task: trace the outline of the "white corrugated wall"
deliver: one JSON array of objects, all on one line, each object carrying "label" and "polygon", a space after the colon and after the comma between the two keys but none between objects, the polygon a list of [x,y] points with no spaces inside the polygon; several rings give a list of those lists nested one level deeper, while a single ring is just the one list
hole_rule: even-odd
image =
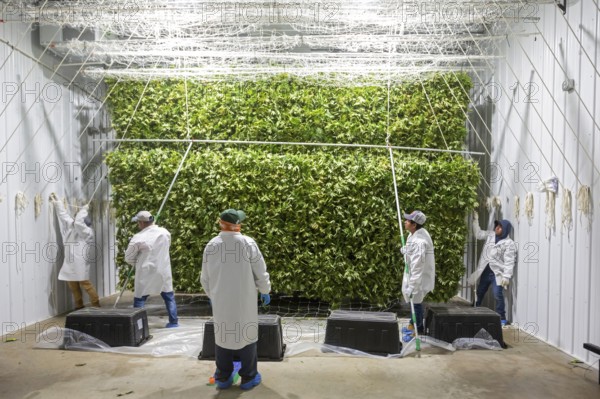
[{"label": "white corrugated wall", "polygon": [[[600,221],[597,216],[600,211],[600,107],[598,95],[600,78],[599,66],[599,9],[595,1],[582,1],[570,4],[564,16],[555,5],[536,6],[532,15],[530,6],[524,7],[527,16],[536,17],[537,22],[522,19],[513,32],[496,50],[503,58],[496,63],[492,83],[488,85],[493,118],[490,169],[495,171],[489,181],[491,188],[489,195],[499,196],[502,201],[501,217],[511,220],[514,226],[514,240],[518,243],[519,261],[512,289],[511,313],[513,322],[523,330],[589,363],[596,359],[581,347],[585,341],[600,344]],[[559,190],[554,209],[555,229],[547,229],[546,194],[538,190],[538,183],[554,176],[559,179]],[[583,186],[590,186],[595,215],[590,222],[577,208],[577,192]],[[562,227],[564,199],[563,189],[570,190],[572,197],[570,210],[573,220],[572,231]],[[533,193],[534,213],[530,224],[524,214],[526,193]],[[472,270],[475,259],[471,244],[466,251],[467,270]],[[575,79],[574,91],[563,91],[562,84],[566,79]],[[516,196],[520,199],[519,220],[514,209]],[[465,288],[461,294],[470,299],[470,293]]]},{"label": "white corrugated wall", "polygon": [[[48,201],[49,194],[53,192],[72,203],[77,200],[86,202],[95,193],[92,203],[94,224],[98,251],[90,277],[101,297],[116,292],[114,262],[109,261],[114,250],[107,208],[108,189],[101,163],[102,155],[98,144],[91,141],[107,133],[89,135],[86,128],[107,126],[106,114],[96,99],[95,84],[79,79],[70,84],[72,76],[77,75],[78,66],[60,69],[60,74],[54,73],[53,68],[60,63],[60,59],[42,51],[35,24],[10,22],[0,24],[0,95],[0,160],[1,164],[0,189],[0,221],[0,262],[2,269],[0,276],[0,320],[3,334],[23,325],[36,323],[49,317],[72,309],[72,299],[65,282],[57,281],[58,268],[52,214]],[[29,202],[21,213],[15,209],[16,197],[21,191]],[[36,216],[35,195],[42,196],[41,212]],[[39,325],[35,324],[28,329],[34,332]]]}]

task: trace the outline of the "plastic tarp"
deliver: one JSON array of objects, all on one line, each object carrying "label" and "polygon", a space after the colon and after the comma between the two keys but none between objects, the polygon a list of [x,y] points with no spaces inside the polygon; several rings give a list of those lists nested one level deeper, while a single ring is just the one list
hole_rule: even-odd
[{"label": "plastic tarp", "polygon": [[[125,346],[121,347],[111,347],[99,340],[81,332],[55,326],[39,334],[36,347],[46,349],[59,349],[104,352],[161,357],[166,356],[179,356],[197,358],[202,349],[204,326],[209,318],[189,317],[180,319],[178,328],[164,328],[166,317],[148,316],[151,338],[138,347]],[[326,320],[317,318],[282,318],[283,342],[286,346],[285,357],[298,356],[322,356],[328,354],[377,358],[400,358],[417,353],[416,348],[416,338],[404,344],[400,353],[383,356],[376,355],[349,348],[329,345],[324,344],[326,325]],[[428,336],[420,336],[422,353],[434,348],[440,348],[451,352],[457,349],[467,349],[480,348],[498,350],[502,349],[499,343],[493,339],[486,331],[482,330],[473,338],[459,338],[451,344]],[[404,325],[409,321],[404,320]]]},{"label": "plastic tarp", "polygon": [[453,341],[452,344],[453,347],[459,350],[470,349],[478,349],[499,350],[503,349],[500,343],[491,336],[486,330],[482,328],[473,338],[458,338]]}]

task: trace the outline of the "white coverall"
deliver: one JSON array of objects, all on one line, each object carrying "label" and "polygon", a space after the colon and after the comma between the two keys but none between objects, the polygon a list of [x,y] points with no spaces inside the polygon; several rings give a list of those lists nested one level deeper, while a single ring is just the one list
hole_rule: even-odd
[{"label": "white coverall", "polygon": [[85,224],[84,220],[88,215],[87,206],[82,208],[76,215],[74,220],[66,211],[61,201],[52,201],[60,223],[60,229],[64,246],[64,261],[59,273],[58,279],[64,281],[85,281],[90,279],[90,265],[94,257],[95,242],[93,230]]},{"label": "white coverall", "polygon": [[484,247],[480,256],[477,269],[469,276],[468,281],[469,285],[475,286],[488,263],[494,274],[497,286],[501,286],[503,277],[510,280],[512,276],[516,258],[516,247],[514,241],[509,237],[502,239],[496,243],[495,240],[496,236],[494,230],[481,230],[477,219],[472,224],[473,235],[479,240],[486,239]]},{"label": "white coverall", "polygon": [[148,295],[154,295],[163,292],[172,292],[173,288],[171,267],[169,251],[171,239],[170,233],[164,228],[152,224],[139,232],[132,237],[125,253],[125,261],[129,264],[135,266],[135,276],[134,297],[139,298]]},{"label": "white coverall", "polygon": [[427,294],[434,289],[435,281],[435,262],[433,242],[429,234],[426,229],[422,228],[412,233],[408,236],[404,251],[409,265],[409,273],[404,273],[402,285],[402,290],[404,298],[408,303],[410,300],[410,295],[412,292],[412,299],[414,303],[421,303]]},{"label": "white coverall", "polygon": [[258,319],[257,290],[263,294],[269,294],[271,287],[270,280],[263,257],[256,243],[253,239],[238,232],[223,231],[208,243],[204,251],[201,278],[202,287],[212,302],[216,345],[226,349],[237,350],[258,341]]}]

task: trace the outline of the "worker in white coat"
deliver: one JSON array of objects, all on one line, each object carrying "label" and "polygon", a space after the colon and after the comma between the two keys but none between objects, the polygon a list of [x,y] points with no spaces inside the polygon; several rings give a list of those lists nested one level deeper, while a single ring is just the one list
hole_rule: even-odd
[{"label": "worker in white coat", "polygon": [[269,304],[271,285],[265,262],[257,244],[252,238],[241,234],[241,222],[247,217],[242,210],[228,209],[220,214],[220,233],[209,242],[204,250],[201,277],[201,283],[212,304],[214,322],[216,367],[215,378],[218,389],[227,389],[233,384],[234,355],[240,358],[241,364],[239,374],[242,379],[240,387],[244,389],[250,389],[259,384],[262,378],[257,369],[258,316],[257,291],[261,294],[263,305]]},{"label": "worker in white coat", "polygon": [[[405,221],[404,222],[405,229],[410,233],[407,239],[405,247],[401,248],[408,266],[408,273],[404,273],[402,285],[402,290],[404,298],[408,303],[413,300],[417,331],[424,334],[423,317],[423,307],[422,303],[426,295],[434,289],[435,283],[435,259],[433,242],[428,232],[423,226],[426,220],[426,215],[420,211],[416,210],[409,214],[404,214]],[[408,330],[414,330],[412,319]],[[410,331],[403,330],[403,333],[410,333]]]},{"label": "worker in white coat", "polygon": [[76,214],[74,218],[66,211],[62,202],[58,200],[56,194],[52,193],[50,196],[50,200],[57,213],[64,249],[64,260],[58,276],[59,280],[66,281],[73,295],[76,309],[84,308],[82,293],[82,288],[87,292],[92,306],[95,307],[100,307],[99,297],[96,290],[93,285],[89,280],[91,264],[94,260],[95,252],[95,246],[94,233],[91,227],[91,219],[88,215],[88,205],[82,207]]},{"label": "worker in white coat", "polygon": [[134,300],[133,307],[138,308],[143,308],[148,297],[160,293],[165,303],[168,315],[169,321],[166,325],[167,328],[178,327],[177,308],[173,290],[171,265],[169,252],[171,240],[171,235],[167,230],[154,224],[154,218],[149,211],[141,211],[131,220],[137,223],[140,231],[132,237],[125,253],[125,261],[135,267]]},{"label": "worker in white coat", "polygon": [[486,241],[479,259],[478,267],[471,275],[468,280],[469,284],[473,286],[477,285],[475,306],[480,306],[487,291],[492,284],[496,305],[496,312],[500,315],[502,326],[507,325],[503,289],[508,289],[512,277],[515,264],[516,254],[516,246],[513,240],[509,236],[512,229],[511,223],[507,220],[496,220],[494,223],[494,230],[481,230],[477,213],[473,213],[472,231],[476,239]]}]

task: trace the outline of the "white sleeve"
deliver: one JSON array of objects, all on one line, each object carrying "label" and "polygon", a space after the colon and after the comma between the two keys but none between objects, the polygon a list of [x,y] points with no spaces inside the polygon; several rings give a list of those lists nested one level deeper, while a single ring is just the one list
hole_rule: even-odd
[{"label": "white sleeve", "polygon": [[87,241],[94,236],[93,229],[92,229],[85,224],[85,218],[88,214],[87,210],[83,209],[77,213],[75,219],[74,226],[78,233],[82,235]]},{"label": "white sleeve", "polygon": [[425,264],[425,257],[427,249],[427,245],[425,241],[421,240],[416,240],[407,244],[407,256],[409,260],[410,268],[410,272],[408,281],[407,294],[411,294],[416,288],[420,286]]},{"label": "white sleeve", "polygon": [[247,249],[250,262],[252,267],[252,271],[254,276],[255,284],[259,292],[263,294],[268,294],[271,290],[271,286],[269,273],[267,272],[266,265],[264,258],[257,244],[252,240],[247,240]]},{"label": "white sleeve", "polygon": [[504,254],[504,267],[502,273],[502,277],[509,279],[512,277],[515,264],[516,256],[516,244],[511,239],[508,245]]},{"label": "white sleeve", "polygon": [[135,266],[137,260],[139,249],[138,243],[130,241],[128,247],[125,252],[125,261],[129,264],[133,266]]},{"label": "white sleeve", "polygon": [[62,235],[64,236],[69,229],[69,227],[73,224],[74,220],[68,213],[65,209],[63,203],[60,201],[52,201],[55,210],[56,210],[59,222],[59,227]]},{"label": "white sleeve", "polygon": [[472,225],[472,229],[474,237],[479,240],[487,239],[487,238],[491,232],[486,230],[481,230],[478,220],[473,220]]},{"label": "white sleeve", "polygon": [[209,259],[208,254],[212,253],[213,243],[209,242],[205,248],[203,253],[202,268],[200,278],[200,282],[204,291],[210,300],[211,297],[208,267]]}]

